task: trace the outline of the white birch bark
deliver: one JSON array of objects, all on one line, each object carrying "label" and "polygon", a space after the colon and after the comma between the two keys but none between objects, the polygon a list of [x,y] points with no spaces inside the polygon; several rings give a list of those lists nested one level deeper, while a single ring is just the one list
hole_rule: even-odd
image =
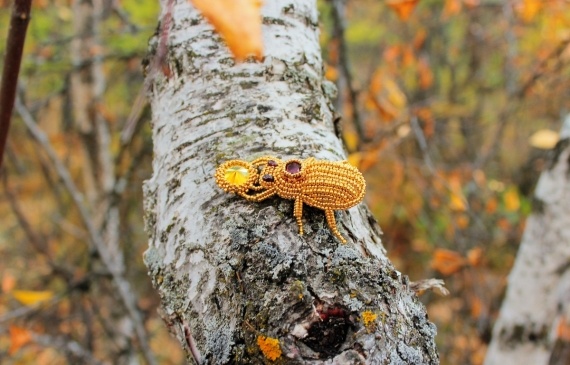
[{"label": "white birch bark", "polygon": [[[215,184],[214,171],[219,164],[230,159],[250,160],[270,154],[286,158],[344,159],[343,145],[335,133],[330,95],[334,88],[323,81],[315,0],[267,0],[263,8],[264,61],[236,64],[219,37],[187,0],[164,1],[162,9],[171,9],[172,23],[168,31],[168,60],[174,76],[167,78],[159,71],[148,70],[152,111],[154,150],[153,175],[144,185],[146,229],[150,237],[145,260],[154,284],[162,298],[163,317],[184,347],[189,361],[206,364],[258,364],[270,362],[261,352],[256,340],[259,335],[279,339],[282,355],[276,362],[283,364],[434,364],[439,362],[434,342],[435,326],[427,320],[425,309],[408,286],[408,278],[395,270],[386,257],[377,224],[363,204],[336,215],[340,230],[349,243],[341,244],[329,231],[322,211],[304,207],[305,236],[299,236],[291,201],[273,197],[259,204],[222,192]],[[364,310],[376,314],[377,318],[365,327],[361,318]],[[316,313],[335,312],[325,321]],[[151,47],[151,58],[157,49],[156,41]]]},{"label": "white birch bark", "polygon": [[536,208],[527,221],[525,230],[515,264],[510,274],[507,292],[497,321],[494,327],[492,341],[489,347],[485,361],[485,365],[516,365],[527,364],[540,365],[549,363],[556,338],[556,328],[560,320],[566,320],[570,318],[566,313],[569,305],[570,273],[568,269],[570,262],[570,119],[566,119],[561,135],[561,139],[554,151],[552,166],[541,174],[535,193]]}]

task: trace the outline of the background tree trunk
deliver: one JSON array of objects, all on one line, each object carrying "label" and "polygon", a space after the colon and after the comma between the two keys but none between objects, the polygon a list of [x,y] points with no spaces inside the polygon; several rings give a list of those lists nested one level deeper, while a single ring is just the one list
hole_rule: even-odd
[{"label": "background tree trunk", "polygon": [[532,215],[528,218],[525,231],[515,264],[510,274],[507,293],[498,319],[493,331],[493,338],[488,351],[485,364],[489,365],[552,364],[567,364],[566,360],[559,362],[564,355],[561,346],[570,341],[568,329],[570,321],[569,311],[570,287],[570,193],[570,117],[567,117],[561,134],[561,139],[554,150],[550,167],[542,173],[535,192],[535,209]]},{"label": "background tree trunk", "polygon": [[344,159],[343,145],[335,132],[331,101],[335,86],[323,80],[319,43],[316,2],[303,0],[266,0],[263,10],[264,61],[236,64],[220,38],[187,0],[163,0],[163,29],[151,45],[151,57],[160,58],[161,41],[167,41],[167,60],[173,73],[168,79],[152,61],[147,78],[153,114],[154,161],[152,177],[144,185],[146,229],[151,239],[144,258],[154,284],[162,297],[163,317],[186,350],[188,358],[198,363],[220,364],[227,363],[255,364],[269,361],[260,350],[258,339],[262,336],[278,339],[281,352],[280,363],[314,363],[355,364],[437,364],[439,360],[434,341],[436,327],[428,321],[424,308],[408,285],[408,278],[395,270],[386,257],[380,239],[380,229],[364,204],[336,215],[340,230],[349,243],[341,244],[329,231],[322,211],[305,207],[305,236],[299,236],[294,218],[292,201],[275,198],[259,203],[251,203],[221,191],[214,182],[214,171],[219,164],[230,159],[250,160],[268,154],[289,158]]}]

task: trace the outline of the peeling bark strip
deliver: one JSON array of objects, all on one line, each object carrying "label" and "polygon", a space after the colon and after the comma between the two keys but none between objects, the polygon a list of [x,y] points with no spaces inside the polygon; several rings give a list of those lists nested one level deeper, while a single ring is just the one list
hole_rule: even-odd
[{"label": "peeling bark strip", "polygon": [[307,206],[304,213],[305,234],[299,237],[294,217],[292,201],[274,198],[255,204],[225,193],[215,185],[214,173],[217,166],[229,159],[251,160],[269,154],[285,158],[345,159],[341,142],[334,133],[329,87],[323,80],[318,35],[318,22],[315,2],[304,0],[273,0],[264,2],[263,16],[266,57],[263,63],[235,64],[220,38],[186,0],[177,0],[174,5],[169,40],[169,62],[174,75],[167,80],[161,73],[150,73],[154,147],[153,176],[144,185],[146,227],[150,240],[145,260],[154,284],[161,295],[165,321],[184,347],[190,362],[208,364],[268,364],[273,356],[281,364],[438,364],[434,340],[435,326],[428,322],[424,307],[409,288],[407,278],[396,271],[388,261],[381,243],[379,228],[364,205],[337,214],[339,229],[349,242],[343,246],[328,230],[323,212]]},{"label": "peeling bark strip", "polygon": [[561,357],[561,346],[569,349],[568,338],[560,329],[566,329],[570,320],[570,120],[568,116],[560,136],[561,140],[554,150],[551,167],[541,174],[535,193],[535,211],[528,219],[515,264],[510,274],[508,288],[498,320],[494,327],[492,340],[485,361],[485,365],[514,365],[527,364],[540,365],[567,364],[567,354]]}]

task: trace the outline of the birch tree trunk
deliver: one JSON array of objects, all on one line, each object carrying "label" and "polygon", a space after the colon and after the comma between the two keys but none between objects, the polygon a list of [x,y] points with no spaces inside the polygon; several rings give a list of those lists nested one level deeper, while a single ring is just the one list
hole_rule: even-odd
[{"label": "birch tree trunk", "polygon": [[318,34],[316,2],[312,0],[267,0],[263,9],[264,61],[236,64],[218,35],[186,0],[163,0],[163,28],[151,47],[151,57],[158,52],[161,37],[167,40],[171,77],[149,70],[150,97],[153,113],[153,133],[154,147],[153,176],[144,184],[146,228],[151,240],[144,258],[155,286],[162,298],[163,317],[186,351],[189,362],[204,364],[257,364],[275,362],[282,364],[436,364],[439,360],[434,341],[436,327],[428,321],[425,309],[410,289],[407,277],[396,271],[386,257],[377,223],[363,204],[336,215],[340,231],[349,242],[343,245],[329,231],[322,211],[305,207],[304,219],[305,235],[299,236],[293,213],[293,202],[276,197],[257,204],[223,192],[215,185],[214,172],[218,165],[229,159],[251,160],[269,154],[287,158],[345,159],[342,143],[335,131],[331,99],[335,87],[323,80]]},{"label": "birch tree trunk", "polygon": [[540,177],[535,193],[535,210],[527,220],[525,231],[515,263],[510,275],[507,292],[497,321],[494,327],[492,340],[485,361],[485,365],[558,364],[568,364],[559,361],[561,346],[570,339],[567,334],[561,333],[567,338],[560,338],[560,329],[568,327],[570,323],[570,128],[570,118],[567,117],[561,135],[561,139],[555,149],[551,165]]}]

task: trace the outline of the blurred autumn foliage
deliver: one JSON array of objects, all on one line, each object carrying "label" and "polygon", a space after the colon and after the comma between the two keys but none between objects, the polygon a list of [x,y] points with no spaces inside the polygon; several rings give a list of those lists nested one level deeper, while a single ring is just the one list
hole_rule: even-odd
[{"label": "blurred autumn foliage", "polygon": [[[326,77],[340,89],[336,103],[350,160],[366,174],[368,185],[367,202],[380,222],[391,261],[413,280],[442,276],[452,294],[445,298],[427,292],[421,297],[438,329],[438,344],[443,364],[481,364],[530,205],[533,187],[544,162],[546,151],[557,141],[561,115],[569,111],[570,4],[562,0],[322,0],[320,4]],[[17,109],[9,140],[0,198],[1,235],[0,362],[7,364],[125,363],[146,358],[141,341],[147,339],[150,350],[159,364],[178,364],[184,361],[178,344],[170,338],[156,310],[159,301],[151,287],[141,257],[146,245],[142,216],[141,184],[150,173],[149,111],[142,98],[143,78],[140,66],[158,18],[158,2],[148,0],[94,1],[90,10],[80,1],[36,0],[28,33]],[[230,32],[223,35],[239,59],[253,53],[240,45],[241,38]],[[140,319],[116,286],[123,278],[129,283]],[[7,34],[8,1],[0,1],[0,34]],[[96,231],[117,244],[102,251],[113,255],[102,259]],[[243,0],[256,12],[259,1]],[[254,42],[253,54],[260,57],[259,45]]]},{"label": "blurred autumn foliage", "polygon": [[[159,6],[156,1],[65,1],[39,0],[33,2],[32,17],[28,30],[16,104],[1,177],[0,214],[2,221],[0,228],[0,288],[0,364],[104,364],[117,363],[181,364],[184,359],[179,345],[171,338],[157,312],[158,299],[149,282],[142,260],[147,238],[143,230],[141,184],[150,172],[152,146],[148,124],[150,112],[144,102],[141,62],[146,53],[148,40],[156,28]],[[3,40],[8,31],[9,2],[0,2],[0,32]],[[2,41],[0,52],[3,57],[5,45]]]},{"label": "blurred autumn foliage", "polygon": [[548,150],[557,142],[561,119],[569,110],[570,72],[570,4],[564,1],[524,0],[422,0],[350,1],[330,0],[321,4],[323,27],[322,44],[326,62],[326,76],[340,88],[336,106],[343,119],[344,136],[351,160],[365,172],[369,188],[367,199],[384,232],[384,243],[396,267],[414,280],[432,277],[444,278],[451,295],[443,298],[429,292],[421,297],[438,329],[437,342],[443,364],[481,364],[524,226],[524,221],[531,209],[532,192]]}]

